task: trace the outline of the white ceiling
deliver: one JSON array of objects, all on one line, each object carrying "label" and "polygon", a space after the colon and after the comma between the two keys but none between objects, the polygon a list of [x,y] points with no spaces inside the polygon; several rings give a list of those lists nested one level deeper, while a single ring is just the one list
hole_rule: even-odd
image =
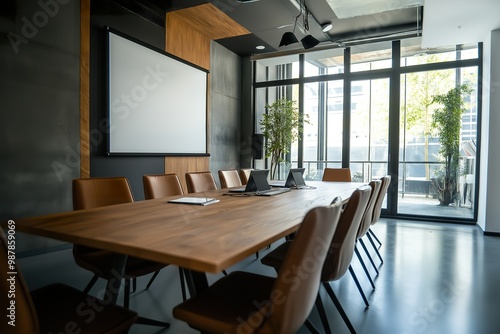
[{"label": "white ceiling", "polygon": [[422,47],[426,48],[451,45],[476,43],[484,41],[491,31],[500,29],[500,0],[425,0],[422,39]]}]

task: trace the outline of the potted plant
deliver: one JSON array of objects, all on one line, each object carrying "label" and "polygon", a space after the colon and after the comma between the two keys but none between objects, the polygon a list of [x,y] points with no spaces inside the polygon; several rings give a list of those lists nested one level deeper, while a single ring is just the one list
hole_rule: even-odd
[{"label": "potted plant", "polygon": [[444,169],[437,178],[432,179],[432,185],[435,189],[441,206],[447,206],[458,198],[459,193],[457,185],[457,177],[459,165],[460,136],[462,115],[465,110],[465,103],[463,95],[471,92],[471,89],[466,85],[462,85],[448,91],[447,93],[443,94],[434,95],[432,101],[443,106],[434,111],[431,125],[432,129],[436,131],[441,145],[439,152],[444,163]]},{"label": "potted plant", "polygon": [[267,113],[264,114],[262,119],[259,123],[263,134],[266,139],[265,146],[265,158],[271,157],[270,172],[271,170],[271,178],[275,180],[278,164],[284,161],[285,154],[289,152],[292,142],[297,139],[303,128],[303,122],[294,101],[284,98],[266,106]]}]

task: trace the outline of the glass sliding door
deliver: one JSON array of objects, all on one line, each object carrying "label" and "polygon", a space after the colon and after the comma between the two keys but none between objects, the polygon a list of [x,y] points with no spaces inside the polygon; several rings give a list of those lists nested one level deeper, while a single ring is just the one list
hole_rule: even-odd
[{"label": "glass sliding door", "polygon": [[[473,218],[473,196],[471,195],[474,179],[477,110],[475,92],[477,85],[477,67],[416,72],[401,75],[401,109],[400,116],[399,181],[398,214],[427,215],[436,217],[457,218]],[[443,107],[433,102],[433,97],[438,94],[443,94],[463,83],[467,83],[473,89],[473,93],[465,95],[467,111],[462,115],[462,121],[461,125],[459,166],[453,174],[453,203],[444,205],[439,199],[440,186],[444,171],[444,161],[440,151],[441,146],[439,134],[432,127],[433,115],[436,109]]]}]

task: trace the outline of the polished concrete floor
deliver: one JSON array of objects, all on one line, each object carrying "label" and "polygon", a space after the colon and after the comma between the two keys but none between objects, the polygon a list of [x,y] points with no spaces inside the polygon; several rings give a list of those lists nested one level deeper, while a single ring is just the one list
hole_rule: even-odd
[{"label": "polished concrete floor", "polygon": [[[380,249],[385,263],[379,266],[380,274],[375,280],[376,289],[372,290],[356,258],[353,265],[369,298],[370,307],[366,308],[350,276],[346,275],[340,280],[332,283],[333,288],[358,333],[403,334],[423,333],[450,334],[491,334],[500,333],[500,237],[484,236],[478,227],[467,225],[441,224],[391,220],[382,219],[373,229],[384,244]],[[143,290],[149,277],[138,280],[138,291],[132,294],[130,306],[142,315],[171,322],[171,326],[168,330],[152,326],[134,325],[130,333],[198,333],[185,324],[174,319],[171,313],[172,307],[181,301],[181,295],[177,267],[169,266],[162,270],[150,290]],[[73,262],[70,249],[53,253],[20,259],[19,264],[31,289],[56,281],[63,282],[82,289],[91,277],[90,273],[77,267]],[[343,334],[349,332],[332,303],[322,290],[323,299],[333,333]],[[227,271],[240,270],[253,271],[268,275],[274,275],[273,270],[262,265],[253,256]],[[322,329],[317,314],[314,309],[309,317],[317,328]],[[91,292],[98,293],[104,288],[104,282],[100,281]],[[218,279],[221,275],[209,275],[210,282]],[[309,333],[304,327],[299,333]]]}]

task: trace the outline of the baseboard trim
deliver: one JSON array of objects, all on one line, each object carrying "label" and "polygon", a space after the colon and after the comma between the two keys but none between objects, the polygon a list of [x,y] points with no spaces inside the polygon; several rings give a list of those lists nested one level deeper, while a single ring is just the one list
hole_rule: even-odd
[{"label": "baseboard trim", "polygon": [[500,232],[492,232],[484,231],[483,235],[486,236],[491,236],[500,237]]}]

